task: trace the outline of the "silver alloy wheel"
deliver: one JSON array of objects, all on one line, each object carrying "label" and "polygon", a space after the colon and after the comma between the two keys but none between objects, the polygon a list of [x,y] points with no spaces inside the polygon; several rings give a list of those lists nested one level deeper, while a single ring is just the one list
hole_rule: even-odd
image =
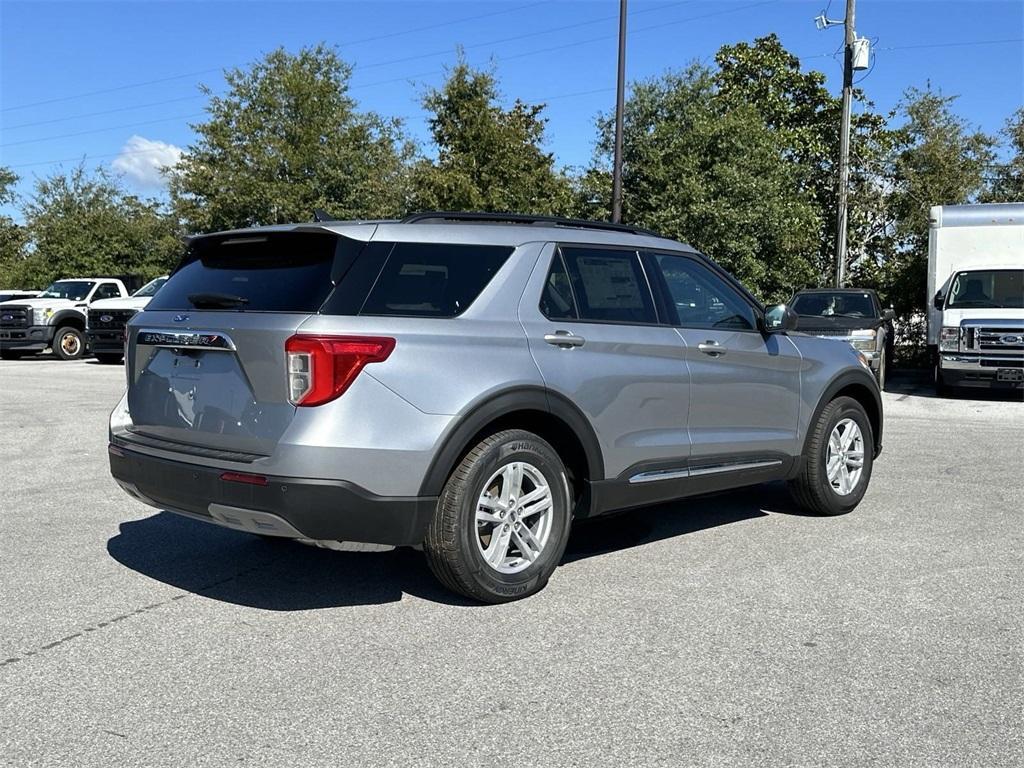
[{"label": "silver alloy wheel", "polygon": [[540,470],[525,461],[508,463],[496,471],[487,481],[477,503],[475,517],[477,546],[485,561],[492,569],[505,574],[513,574],[524,570],[540,556],[550,536],[554,514],[551,489]]},{"label": "silver alloy wheel", "polygon": [[848,495],[857,487],[863,471],[864,457],[864,443],[862,431],[854,419],[846,418],[837,423],[831,433],[828,444],[826,460],[826,470],[828,481],[835,492],[842,496]]},{"label": "silver alloy wheel", "polygon": [[74,357],[80,352],[81,346],[81,338],[75,333],[71,332],[67,332],[60,338],[60,346],[63,352],[70,357]]}]

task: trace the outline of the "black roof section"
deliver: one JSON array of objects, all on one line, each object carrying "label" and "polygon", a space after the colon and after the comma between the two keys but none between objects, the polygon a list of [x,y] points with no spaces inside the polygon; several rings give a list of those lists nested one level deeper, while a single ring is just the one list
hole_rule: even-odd
[{"label": "black roof section", "polygon": [[823,287],[819,288],[805,288],[797,290],[794,295],[810,293],[870,293],[874,294],[878,292],[872,288],[860,288],[850,287],[836,288]]},{"label": "black roof section", "polygon": [[432,211],[412,214],[399,221],[404,224],[442,222],[483,223],[498,223],[552,226],[620,232],[661,238],[663,236],[653,231],[629,225],[553,216],[525,214],[452,211]]}]

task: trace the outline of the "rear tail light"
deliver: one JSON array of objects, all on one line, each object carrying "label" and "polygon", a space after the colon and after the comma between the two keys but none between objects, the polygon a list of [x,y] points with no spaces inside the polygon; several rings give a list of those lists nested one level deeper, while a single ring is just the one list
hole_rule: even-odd
[{"label": "rear tail light", "polygon": [[298,406],[316,406],[337,398],[348,388],[366,364],[385,361],[394,349],[395,339],[387,337],[296,335],[286,340],[286,352],[289,401]]}]

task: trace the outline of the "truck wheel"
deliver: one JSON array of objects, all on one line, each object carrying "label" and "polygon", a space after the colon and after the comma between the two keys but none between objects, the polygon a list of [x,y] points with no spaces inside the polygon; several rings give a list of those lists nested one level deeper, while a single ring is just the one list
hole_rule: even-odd
[{"label": "truck wheel", "polygon": [[861,501],[869,483],[873,464],[874,441],[870,422],[862,405],[851,397],[838,397],[827,405],[812,428],[803,457],[801,472],[789,485],[790,493],[797,504],[808,511],[822,515],[837,515],[849,512]]},{"label": "truck wheel", "polygon": [[94,353],[95,358],[102,364],[114,365],[122,363],[123,355],[119,353]]},{"label": "truck wheel", "polygon": [[424,546],[429,566],[437,578],[451,590],[486,603],[506,602],[532,595],[544,587],[564,553],[571,526],[571,498],[565,466],[553,448],[537,435],[521,430],[506,430],[488,437],[472,448],[451,474],[441,494]]},{"label": "truck wheel", "polygon": [[21,351],[9,350],[0,350],[0,359],[7,360],[15,360],[19,359],[22,355]]},{"label": "truck wheel", "polygon": [[68,360],[79,359],[85,354],[86,346],[85,338],[81,331],[73,327],[68,326],[57,329],[52,346],[52,350],[56,357],[62,360]]},{"label": "truck wheel", "polygon": [[936,395],[940,397],[949,397],[952,393],[951,388],[945,381],[942,374],[941,369],[937,363],[933,368],[934,386]]}]

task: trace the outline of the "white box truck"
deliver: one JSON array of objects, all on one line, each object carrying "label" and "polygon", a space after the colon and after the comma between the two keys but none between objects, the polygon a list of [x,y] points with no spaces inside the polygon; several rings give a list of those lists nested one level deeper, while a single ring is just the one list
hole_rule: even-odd
[{"label": "white box truck", "polygon": [[936,389],[942,394],[954,387],[1006,387],[1024,390],[1024,203],[942,206],[930,208],[930,228],[927,283],[928,313],[927,339],[933,362]]}]

